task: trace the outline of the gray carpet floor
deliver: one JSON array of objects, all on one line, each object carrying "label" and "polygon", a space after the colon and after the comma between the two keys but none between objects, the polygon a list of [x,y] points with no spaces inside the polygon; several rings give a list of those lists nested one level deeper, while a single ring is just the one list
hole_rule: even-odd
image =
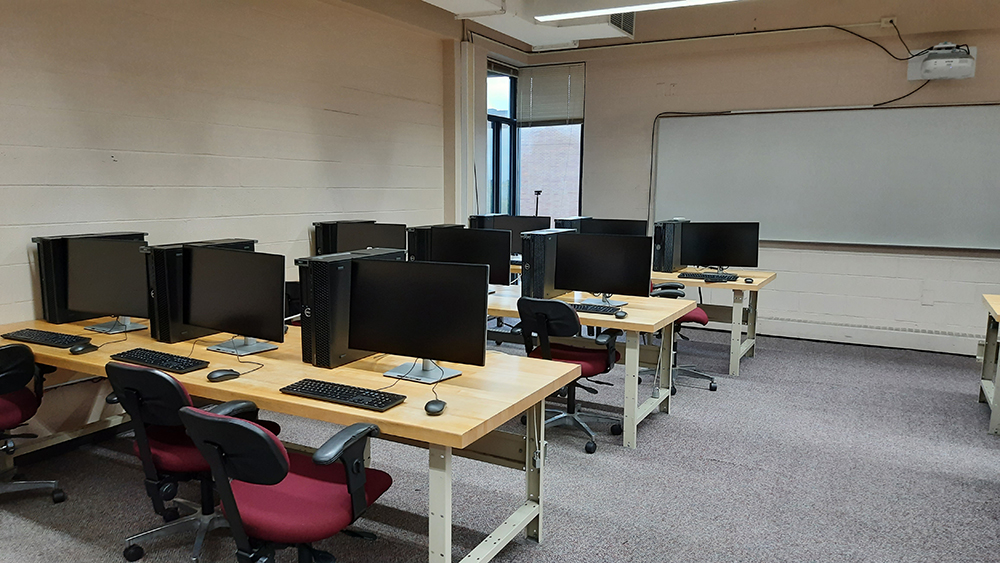
[{"label": "gray carpet floor", "polygon": [[[501,562],[812,562],[1000,562],[1000,438],[987,434],[989,408],[977,402],[978,363],[968,357],[761,337],[756,357],[743,359],[740,378],[720,377],[718,392],[680,386],[670,415],[655,414],[639,426],[639,449],[627,450],[599,424],[598,452],[586,455],[581,434],[562,428],[549,429],[543,543],[518,539],[494,560]],[[59,479],[70,500],[55,506],[45,496],[13,495],[0,499],[0,562],[120,561],[123,537],[158,524],[142,486],[141,469],[125,436],[21,467],[30,478]],[[427,453],[423,450],[377,440],[373,447],[373,465],[392,474],[395,484],[356,526],[380,535],[375,543],[339,535],[320,544],[344,562],[426,561],[427,497]],[[518,472],[457,458],[454,464],[454,541],[456,562],[522,502],[523,478]],[[710,371],[725,372],[728,360],[727,334],[692,330],[692,342],[680,342],[680,359]],[[289,416],[270,415],[283,425],[283,439],[316,447],[338,428]],[[191,538],[180,536],[147,545],[146,562],[187,562]],[[211,533],[202,561],[234,561],[232,541],[223,530]],[[617,385],[585,398],[620,406],[622,367],[606,376]],[[293,551],[285,551],[278,561],[295,561]],[[184,487],[181,494],[197,499],[194,487]],[[520,353],[519,346],[501,346],[507,353]],[[652,378],[645,378],[641,390],[648,393]]]}]

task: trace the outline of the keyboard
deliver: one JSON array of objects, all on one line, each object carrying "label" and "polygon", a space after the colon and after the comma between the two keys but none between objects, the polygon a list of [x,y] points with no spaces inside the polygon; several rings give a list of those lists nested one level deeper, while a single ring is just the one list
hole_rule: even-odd
[{"label": "keyboard", "polygon": [[111,356],[113,360],[140,365],[174,373],[182,374],[201,369],[209,365],[208,361],[141,348],[134,348]]},{"label": "keyboard", "polygon": [[402,395],[312,379],[303,379],[280,389],[282,393],[321,400],[383,412],[403,402],[406,397]]},{"label": "keyboard", "polygon": [[713,283],[722,282],[733,282],[737,280],[739,276],[731,273],[705,272],[695,272],[683,271],[679,273],[679,278],[686,279],[700,279],[704,281]]},{"label": "keyboard", "polygon": [[76,344],[83,342],[90,342],[91,338],[83,336],[33,329],[22,329],[13,332],[0,335],[6,339],[66,349],[71,347]]},{"label": "keyboard", "polygon": [[605,314],[612,315],[616,313],[620,308],[611,306],[581,303],[568,303],[572,308],[578,312],[587,313]]}]

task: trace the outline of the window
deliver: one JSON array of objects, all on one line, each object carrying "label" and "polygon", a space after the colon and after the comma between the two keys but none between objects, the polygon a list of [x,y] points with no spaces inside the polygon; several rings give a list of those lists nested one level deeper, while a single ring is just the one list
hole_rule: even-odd
[{"label": "window", "polygon": [[487,192],[487,209],[492,213],[518,214],[516,139],[518,134],[514,115],[515,107],[517,78],[494,71],[487,74],[487,168],[486,175],[488,187]]}]

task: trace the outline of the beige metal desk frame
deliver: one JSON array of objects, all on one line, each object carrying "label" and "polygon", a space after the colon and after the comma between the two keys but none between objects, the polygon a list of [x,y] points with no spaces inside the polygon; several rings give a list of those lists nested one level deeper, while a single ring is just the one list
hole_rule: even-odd
[{"label": "beige metal desk frame", "polygon": [[1000,295],[983,294],[983,298],[988,310],[988,314],[983,363],[980,386],[979,401],[988,403],[991,409],[989,428],[990,434],[1000,434],[1000,409],[997,404],[997,384],[996,377],[997,373],[998,335],[998,326],[1000,326]]}]

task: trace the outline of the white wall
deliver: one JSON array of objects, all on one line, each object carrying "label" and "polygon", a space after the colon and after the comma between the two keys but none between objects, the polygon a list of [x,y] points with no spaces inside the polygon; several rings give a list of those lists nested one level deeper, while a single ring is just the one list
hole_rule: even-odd
[{"label": "white wall", "polygon": [[0,323],[41,316],[31,236],[119,230],[148,231],[151,244],[229,237],[257,238],[259,250],[286,255],[290,279],[296,279],[292,259],[310,254],[309,232],[312,221],[365,217],[410,224],[439,223],[443,218],[445,65],[453,64],[441,38],[349,5],[305,0],[167,2],[163,1],[44,2],[13,0],[0,4],[0,233]]}]

